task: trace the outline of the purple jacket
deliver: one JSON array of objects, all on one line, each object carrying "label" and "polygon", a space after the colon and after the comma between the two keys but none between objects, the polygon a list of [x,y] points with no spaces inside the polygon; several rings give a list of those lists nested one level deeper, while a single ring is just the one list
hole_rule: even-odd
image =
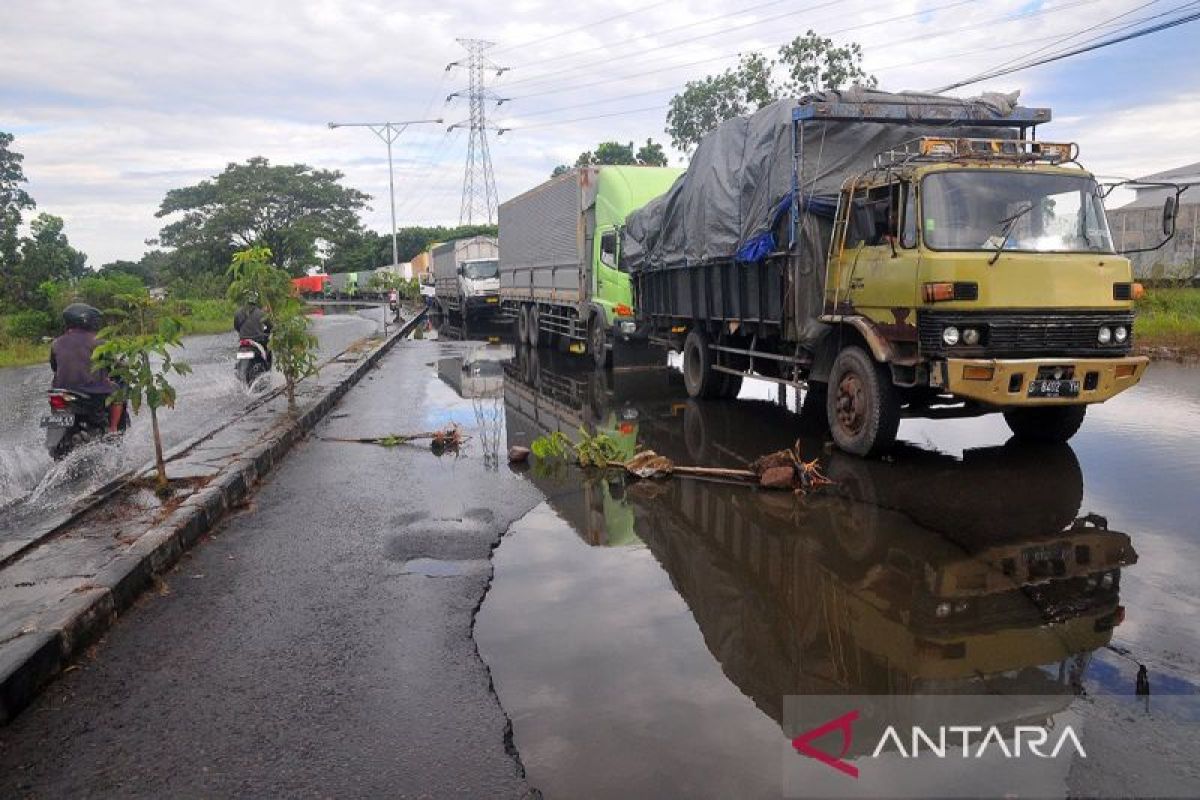
[{"label": "purple jacket", "polygon": [[71,329],[54,340],[51,346],[50,365],[54,372],[52,387],[97,395],[107,395],[115,392],[116,388],[104,370],[93,370],[91,360],[92,352],[98,343],[95,333],[78,329]]}]

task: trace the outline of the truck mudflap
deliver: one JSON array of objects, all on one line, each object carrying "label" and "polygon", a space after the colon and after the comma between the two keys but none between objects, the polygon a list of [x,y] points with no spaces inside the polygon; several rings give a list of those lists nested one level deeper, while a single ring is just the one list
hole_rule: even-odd
[{"label": "truck mudflap", "polygon": [[956,396],[1002,407],[1090,404],[1102,402],[1139,383],[1150,360],[1145,356],[1103,358],[947,359],[930,370],[930,383]]}]

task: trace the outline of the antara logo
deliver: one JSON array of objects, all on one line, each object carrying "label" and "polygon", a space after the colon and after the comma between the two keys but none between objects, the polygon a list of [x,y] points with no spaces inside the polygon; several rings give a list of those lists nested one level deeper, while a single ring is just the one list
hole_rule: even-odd
[{"label": "antara logo", "polygon": [[[1068,746],[1083,759],[1088,756],[1071,725],[1064,726],[1051,747],[1050,729],[1039,726],[1015,726],[1012,730],[1012,744],[1008,742],[999,727],[955,725],[928,729],[918,726],[912,727],[907,738],[903,738],[895,726],[888,726],[880,737],[869,758],[875,758],[893,749],[904,759],[921,757],[924,751],[930,756],[945,760],[949,747],[960,746],[963,758],[983,758],[988,752],[998,752],[1006,758],[1022,758],[1027,754],[1039,758],[1055,758]],[[812,758],[853,778],[859,778],[859,768],[843,760],[853,744],[853,724],[860,715],[859,710],[854,710],[801,734],[792,740],[792,746],[799,754]],[[837,755],[817,748],[813,742],[835,732],[841,734],[841,747]]]}]

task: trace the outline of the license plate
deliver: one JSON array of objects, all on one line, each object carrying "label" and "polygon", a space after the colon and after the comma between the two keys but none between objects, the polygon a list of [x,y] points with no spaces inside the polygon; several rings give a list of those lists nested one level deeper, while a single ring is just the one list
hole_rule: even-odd
[{"label": "license plate", "polygon": [[1080,381],[1076,380],[1034,379],[1029,382],[1028,397],[1044,397],[1048,398],[1061,397],[1075,397],[1079,395],[1080,389]]},{"label": "license plate", "polygon": [[251,359],[255,358],[255,353],[248,351],[240,351],[236,354],[236,358],[240,360],[243,359]]},{"label": "license plate", "polygon": [[75,418],[74,414],[54,414],[43,417],[40,422],[40,426],[46,428],[69,428],[75,425]]},{"label": "license plate", "polygon": [[498,298],[494,297],[490,297],[486,298],[486,303],[497,303],[499,302]]}]

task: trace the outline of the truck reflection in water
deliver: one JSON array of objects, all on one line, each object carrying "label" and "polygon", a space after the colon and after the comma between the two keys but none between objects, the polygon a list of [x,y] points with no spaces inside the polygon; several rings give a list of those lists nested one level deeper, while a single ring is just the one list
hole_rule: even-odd
[{"label": "truck reflection in water", "polygon": [[[835,485],[807,497],[689,479],[630,482],[618,474],[564,477],[528,471],[555,510],[589,545],[612,546],[644,543],[682,596],[725,675],[774,720],[782,724],[783,697],[798,694],[992,693],[1060,696],[1064,708],[1080,690],[1092,652],[1108,644],[1125,611],[1119,604],[1120,570],[1138,560],[1129,536],[1109,529],[1103,517],[1080,514],[1084,478],[1069,445],[1035,448],[1014,443],[968,451],[960,459],[912,446],[899,447],[890,463],[826,452],[820,431],[802,436],[802,452],[821,461]],[[503,367],[508,444],[526,444],[539,435],[559,429],[571,437],[582,427],[615,436],[630,456],[639,444],[683,464],[742,468],[759,456],[795,444],[798,416],[771,402],[681,402],[677,373],[665,369],[584,373],[553,354],[522,351]],[[1050,711],[1013,708],[1013,720]]]}]

